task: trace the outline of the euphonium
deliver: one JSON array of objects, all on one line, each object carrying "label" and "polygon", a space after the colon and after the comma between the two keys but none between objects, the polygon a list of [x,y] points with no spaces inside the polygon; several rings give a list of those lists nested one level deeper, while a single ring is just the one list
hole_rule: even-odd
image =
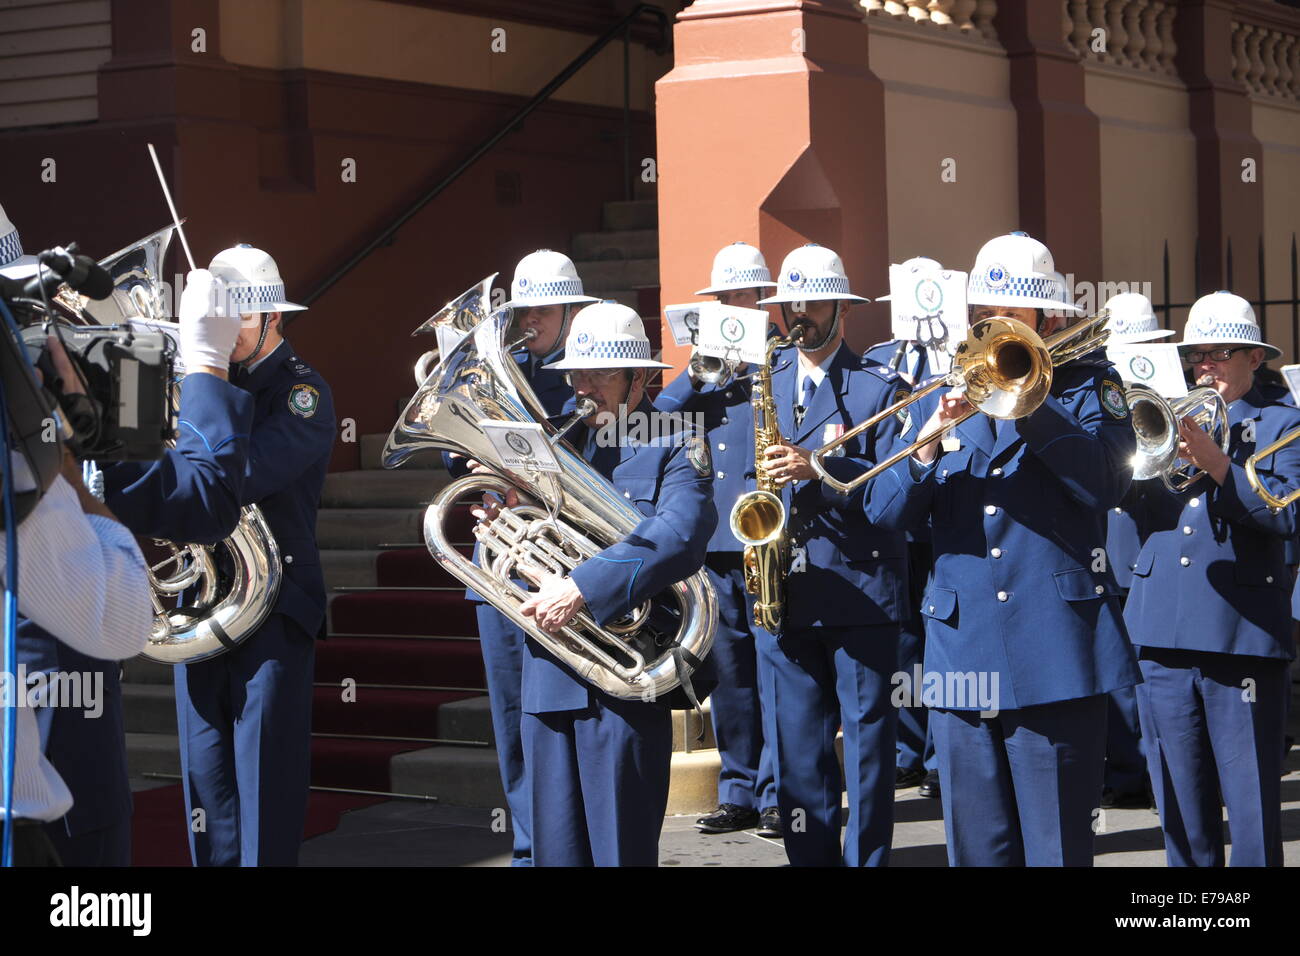
[{"label": "euphonium", "polygon": [[763,365],[754,377],[751,396],[754,424],[756,490],[741,495],[734,504],[730,516],[730,527],[734,536],[744,545],[743,566],[747,591],[756,597],[753,612],[754,623],[775,636],[781,635],[786,611],[785,583],[790,561],[789,538],[785,528],[786,513],[781,496],[781,484],[772,477],[766,465],[765,452],[770,447],[783,444],[772,388],[771,370],[774,351],[793,343],[802,336],[805,327],[797,324],[785,338],[772,337],[768,341]]},{"label": "euphonium", "polygon": [[[154,623],[143,656],[164,663],[191,663],[219,655],[252,635],[269,614],[277,599],[283,572],[277,542],[258,506],[244,506],[236,530],[218,546],[173,543],[159,540],[154,543],[167,551],[167,557],[148,569],[155,611]],[[162,264],[175,227],[169,226],[99,261],[112,277],[114,290],[109,299],[96,302],[64,288],[55,296],[60,305],[80,321],[107,325],[128,324],[163,328],[171,320],[162,277]],[[166,607],[164,600],[172,601],[183,591],[191,590],[191,603],[184,607]],[[178,407],[180,383],[173,384],[173,407]],[[229,558],[224,567],[216,549],[221,548]]]},{"label": "euphonium", "polygon": [[[631,532],[644,519],[605,478],[565,444],[546,422],[546,413],[504,344],[511,316],[502,310],[477,326],[429,375],[394,426],[384,450],[383,466],[395,468],[416,452],[438,449],[457,453],[487,466],[494,475],[469,474],[444,488],[426,510],[423,527],[427,547],[438,562],[589,683],[617,698],[653,700],[682,684],[711,648],[716,621],[716,594],[701,569],[632,611],[626,618],[601,628],[584,609],[557,634],[549,634],[518,610],[531,595],[514,580],[535,578],[537,571],[562,575]],[[502,495],[512,487],[537,502],[502,510],[495,519],[474,529],[481,548],[481,566],[473,563],[448,538],[447,522],[456,503],[464,498],[479,501],[484,492]],[[548,449],[560,467],[558,473],[527,465],[512,469],[485,434],[484,423],[541,424],[548,433]],[[528,461],[536,434],[507,433],[506,442]]]}]

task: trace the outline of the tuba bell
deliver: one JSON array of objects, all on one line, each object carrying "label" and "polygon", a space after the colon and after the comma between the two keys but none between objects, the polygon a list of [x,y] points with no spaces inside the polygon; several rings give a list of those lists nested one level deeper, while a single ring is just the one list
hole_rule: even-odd
[{"label": "tuba bell", "polygon": [[1150,388],[1139,384],[1125,390],[1132,424],[1137,440],[1137,449],[1132,460],[1133,480],[1144,480],[1159,477],[1169,491],[1177,493],[1184,491],[1201,478],[1205,472],[1193,472],[1193,466],[1185,462],[1181,464],[1178,454],[1180,420],[1189,416],[1227,453],[1230,441],[1227,407],[1217,390],[1208,386],[1191,389],[1186,396],[1170,401]]},{"label": "tuba bell", "polygon": [[[163,663],[191,663],[217,656],[251,636],[269,615],[278,595],[283,573],[278,545],[260,509],[255,505],[243,506],[236,530],[218,546],[154,541],[166,557],[148,567],[155,617],[143,656]],[[91,300],[63,286],[54,297],[64,311],[83,324],[124,325],[162,331],[174,337],[175,329],[162,267],[175,226],[168,226],[104,258],[98,264],[110,273],[114,292],[104,301]],[[169,606],[186,590],[192,594],[188,606]],[[180,380],[172,385],[172,408],[179,408]]]},{"label": "tuba bell", "polygon": [[[385,468],[396,468],[417,452],[437,449],[457,453],[489,467],[494,475],[468,474],[445,487],[427,508],[423,525],[426,544],[435,559],[586,681],[615,698],[653,700],[683,684],[711,648],[716,621],[716,594],[702,569],[670,587],[622,619],[601,628],[585,609],[556,635],[543,630],[517,610],[531,595],[514,580],[531,577],[530,567],[561,575],[631,532],[644,518],[548,425],[544,409],[506,349],[511,319],[504,309],[481,323],[430,373],[393,428],[382,455]],[[474,530],[481,547],[481,567],[464,556],[448,538],[447,523],[454,507],[463,498],[478,502],[485,491],[502,495],[512,486],[538,503],[503,509],[495,520]],[[512,470],[485,435],[484,422],[542,424],[560,472],[545,471],[528,463]],[[516,435],[514,444],[524,448],[531,436]]]}]

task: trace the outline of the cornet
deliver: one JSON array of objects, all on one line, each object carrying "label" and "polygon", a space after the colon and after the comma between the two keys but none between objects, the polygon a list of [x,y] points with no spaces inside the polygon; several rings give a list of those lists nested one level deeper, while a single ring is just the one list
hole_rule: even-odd
[{"label": "cornet", "polygon": [[1190,416],[1227,454],[1230,438],[1226,403],[1216,389],[1209,387],[1195,387],[1184,397],[1173,400],[1165,399],[1147,386],[1135,385],[1126,390],[1132,425],[1137,439],[1137,450],[1132,460],[1133,480],[1143,480],[1159,477],[1167,489],[1176,494],[1184,491],[1201,478],[1205,472],[1192,473],[1194,467],[1189,463],[1179,464],[1179,421]]},{"label": "cornet", "polygon": [[[975,323],[953,357],[952,371],[846,431],[843,435],[813,452],[810,463],[822,481],[841,494],[846,495],[979,412],[1000,419],[1017,419],[1029,415],[1043,402],[1050,390],[1054,367],[1065,364],[1102,346],[1110,334],[1104,326],[1110,314],[1107,310],[1044,339],[1022,321],[998,316]],[[861,433],[943,387],[962,387],[972,410],[885,459],[848,482],[841,482],[828,473],[822,460]]]}]

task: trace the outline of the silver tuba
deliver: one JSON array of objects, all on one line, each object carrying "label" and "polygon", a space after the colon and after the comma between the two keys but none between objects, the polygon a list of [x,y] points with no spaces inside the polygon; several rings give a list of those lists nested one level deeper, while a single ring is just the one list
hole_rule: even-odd
[{"label": "silver tuba", "polygon": [[[154,541],[167,555],[148,569],[155,612],[153,627],[143,656],[164,663],[190,663],[216,656],[251,636],[268,616],[278,596],[283,573],[278,544],[258,506],[244,506],[236,530],[218,546]],[[66,311],[87,324],[126,325],[151,328],[175,335],[162,265],[176,226],[168,226],[99,261],[113,279],[114,291],[109,298],[96,303],[62,286],[56,298]],[[193,589],[189,606],[170,607],[183,591]],[[173,382],[172,407],[179,407],[180,381]],[[218,548],[229,558],[223,564]]]},{"label": "silver tuba", "polygon": [[1171,492],[1184,491],[1203,476],[1203,472],[1192,473],[1194,467],[1184,461],[1181,465],[1178,453],[1179,440],[1178,422],[1189,415],[1227,454],[1230,441],[1227,406],[1217,390],[1210,387],[1195,387],[1186,396],[1176,399],[1166,399],[1147,386],[1133,385],[1125,391],[1132,424],[1137,440],[1137,449],[1132,461],[1134,481],[1158,477]]},{"label": "silver tuba", "polygon": [[[587,682],[616,698],[653,700],[680,686],[711,648],[716,622],[716,594],[702,569],[602,629],[585,609],[557,635],[549,634],[518,611],[531,594],[513,579],[528,576],[523,564],[561,575],[630,533],[644,517],[547,424],[545,411],[505,347],[511,319],[507,309],[482,322],[436,367],[414,396],[390,434],[383,454],[383,466],[393,469],[417,452],[439,448],[469,457],[489,467],[494,475],[470,474],[447,485],[430,504],[424,518],[424,540],[436,560]],[[512,486],[537,502],[503,510],[491,524],[474,529],[481,546],[481,567],[466,558],[447,538],[446,522],[453,505],[461,499],[479,500],[485,491],[503,495]],[[542,424],[560,473],[535,468],[525,451],[529,438],[516,434],[512,443],[526,464],[511,469],[485,435],[483,422]]]}]

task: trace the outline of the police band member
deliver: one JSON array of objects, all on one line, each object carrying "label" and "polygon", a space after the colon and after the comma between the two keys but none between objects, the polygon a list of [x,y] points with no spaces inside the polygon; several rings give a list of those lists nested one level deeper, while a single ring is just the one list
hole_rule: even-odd
[{"label": "police band member", "polygon": [[[564,345],[573,312],[581,305],[600,301],[584,294],[583,285],[570,258],[558,252],[542,249],[526,255],[518,262],[510,285],[511,296],[504,306],[513,309],[511,335],[533,334],[510,353],[548,415],[558,415],[572,400],[572,392],[560,371],[545,366],[564,357]],[[465,595],[475,606],[500,772],[510,814],[513,840],[512,866],[529,866],[532,862],[530,807],[521,736],[521,692],[524,633],[505,616],[471,589]],[[448,470],[455,478],[467,472],[472,463],[447,455]]]},{"label": "police band member", "polygon": [[[937,800],[940,794],[940,781],[925,707],[917,700],[900,708],[896,754],[895,788],[900,790],[916,786],[920,796]],[[909,575],[908,616],[900,630],[898,672],[911,675],[924,659],[924,624],[919,615],[919,608],[928,584],[933,559],[927,530],[917,530],[907,534],[908,571]],[[913,387],[930,377],[930,347],[918,340],[894,339],[870,347],[865,353],[865,357],[893,368]],[[921,271],[939,271],[943,266],[934,259],[919,256],[905,260],[901,265],[906,269]],[[894,300],[894,289],[890,293],[876,298],[877,303]]]},{"label": "police band member", "polygon": [[[277,265],[267,252],[242,244],[219,253],[199,281],[213,288],[205,313],[242,316],[231,360],[231,382],[246,392],[253,406],[245,475],[235,508],[257,503],[279,546],[284,574],[273,610],[255,634],[216,658],[175,666],[176,700],[188,829],[194,865],[296,865],[303,830],[310,776],[310,729],[315,641],[325,621],[325,592],[315,534],[317,510],[336,431],[330,390],[320,375],[303,362],[282,335],[282,314],[305,308],[287,301]],[[200,490],[187,504],[155,466],[123,464],[104,469],[108,505],[137,533],[180,541],[212,540],[190,534],[189,518],[210,505]],[[218,348],[204,363],[218,362]]]},{"label": "police band member", "polygon": [[[1022,419],[999,421],[978,413],[956,428],[953,438],[928,444],[880,477],[867,504],[872,518],[897,527],[919,527],[930,521],[935,557],[934,578],[921,610],[926,622],[925,678],[937,680],[940,703],[929,714],[938,760],[950,864],[957,865],[1091,865],[1094,816],[1102,792],[1107,693],[1138,681],[1137,666],[1123,626],[1116,581],[1103,561],[1104,510],[1118,503],[1129,483],[1128,463],[1136,447],[1123,390],[1115,370],[1097,353],[1055,369],[1050,393],[1036,410]],[[968,299],[972,323],[997,314],[1019,319],[1044,334],[1062,326],[1061,312],[1076,312],[1046,246],[1021,232],[993,239],[981,249],[970,275]],[[970,408],[957,391],[945,395],[921,431],[926,434]]]},{"label": "police band member", "polygon": [[[1180,454],[1205,474],[1182,494],[1169,493],[1159,482],[1144,481],[1138,507],[1151,532],[1138,558],[1125,614],[1145,679],[1137,690],[1143,737],[1170,865],[1222,866],[1225,859],[1220,797],[1228,812],[1234,866],[1282,865],[1280,778],[1289,662],[1294,657],[1289,596],[1291,582],[1284,558],[1284,542],[1296,532],[1294,505],[1275,512],[1250,488],[1244,466],[1247,457],[1300,426],[1300,411],[1264,398],[1254,386],[1254,373],[1263,361],[1280,356],[1280,350],[1264,342],[1248,301],[1225,291],[1199,298],[1190,311],[1180,350],[1196,382],[1213,385],[1228,405],[1231,441],[1226,454],[1206,432],[1185,419],[1180,429]],[[1270,492],[1280,497],[1300,485],[1300,444],[1294,444],[1259,462],[1258,475]]]},{"label": "police band member", "polygon": [[[130,866],[132,809],[118,661],[96,657],[62,628],[51,631],[30,619],[19,623],[16,643],[19,660],[30,674],[79,674],[84,685],[100,689],[93,709],[55,706],[38,708],[36,714],[45,753],[71,792],[74,804],[62,818],[46,825],[45,830],[65,866]],[[151,469],[158,483],[138,489],[138,494],[174,511],[172,522],[192,540],[215,542],[232,532],[239,517],[238,496],[242,487],[253,404],[247,395],[227,383],[228,357],[239,330],[238,318],[210,314],[206,306],[210,290],[198,273],[182,297],[179,343],[180,362],[192,371],[182,384],[179,417],[183,423],[173,447]],[[0,268],[7,278],[25,278],[36,273],[36,257],[22,255],[17,233],[0,208],[0,246],[14,257]],[[47,344],[64,393],[85,392],[60,342],[52,336]],[[75,487],[85,493],[78,465]],[[124,635],[103,635],[109,642],[122,640]],[[194,310],[193,304],[201,300],[204,307]]]},{"label": "police band member", "polygon": [[[1141,750],[1141,735],[1135,686],[1115,689],[1109,694],[1105,775],[1101,807],[1106,808],[1150,808],[1152,804],[1145,759]],[[1133,507],[1144,485],[1135,481],[1118,504],[1107,511],[1106,555],[1121,590],[1121,602],[1126,601],[1131,586],[1132,576],[1145,534],[1139,529]],[[1174,334],[1173,330],[1160,329],[1149,298],[1140,293],[1129,292],[1113,295],[1103,306],[1111,314],[1105,326],[1111,333],[1106,345],[1125,346],[1157,341]]]},{"label": "police band member", "polygon": [[[796,349],[783,349],[774,356],[773,392],[784,444],[767,448],[766,463],[773,476],[786,484],[787,528],[793,555],[786,583],[787,618],[780,638],[760,629],[757,633],[766,739],[772,751],[787,856],[794,865],[886,865],[892,837],[897,713],[891,702],[891,676],[897,668],[899,622],[906,618],[906,561],[903,534],[872,527],[862,515],[863,489],[843,497],[818,480],[810,462],[811,452],[891,403],[905,384],[894,370],[854,354],[843,341],[843,323],[852,303],[869,301],[851,293],[840,257],[829,249],[811,243],[789,253],[782,266],[776,294],[758,304],[780,304],[787,329],[801,323],[806,329]],[[842,481],[861,473],[892,444],[900,426],[893,416],[843,447],[844,456],[826,459],[831,473]],[[841,792],[847,787],[849,814],[841,852]],[[844,774],[836,757],[836,732],[843,726]]]},{"label": "police band member", "polygon": [[[730,508],[741,495],[754,487],[754,420],[750,401],[752,368],[744,364],[724,382],[704,383],[687,371],[667,386],[655,402],[658,410],[702,416],[713,455],[713,499],[718,519],[710,542],[705,566],[718,597],[718,624],[710,656],[719,682],[709,698],[720,763],[717,809],[696,821],[696,827],[704,833],[724,833],[756,827],[760,836],[777,837],[781,835],[770,749],[764,742],[751,606],[754,598],[747,593],[742,565],[742,546],[730,529]],[[696,294],[715,296],[721,304],[753,309],[765,289],[775,287],[760,250],[738,241],[722,248],[714,258],[710,285]]]},{"label": "police band member", "polygon": [[[700,570],[717,517],[711,505],[711,466],[706,438],[686,432],[669,441],[637,442],[635,435],[662,434],[658,428],[637,428],[635,419],[619,428],[615,416],[655,416],[645,390],[651,370],[669,367],[652,359],[641,320],[632,309],[610,301],[584,307],[573,319],[563,359],[550,366],[568,375],[576,397],[592,399],[597,409],[567,436],[571,445],[643,514],[643,519],[625,538],[578,565],[568,577],[549,577],[519,610],[546,631],[557,632],[584,607],[601,627],[617,619],[664,588]],[[672,742],[670,701],[618,700],[582,680],[531,638],[525,639],[522,691],[524,765],[531,805],[533,863],[537,866],[657,865],[659,835],[667,803]],[[498,506],[485,499],[485,508],[476,512],[484,521],[494,518]],[[511,491],[504,504],[511,508],[519,499]]]}]

